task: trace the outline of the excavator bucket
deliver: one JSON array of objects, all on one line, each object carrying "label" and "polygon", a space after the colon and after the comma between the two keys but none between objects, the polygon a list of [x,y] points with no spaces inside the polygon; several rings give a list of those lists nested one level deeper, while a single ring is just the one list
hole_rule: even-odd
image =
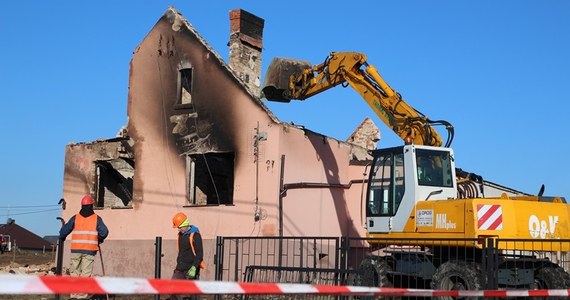
[{"label": "excavator bucket", "polygon": [[275,57],[271,62],[267,70],[262,91],[263,97],[270,101],[285,102],[290,102],[291,98],[289,91],[289,84],[291,75],[296,75],[302,73],[303,70],[312,68],[312,65],[306,61]]}]

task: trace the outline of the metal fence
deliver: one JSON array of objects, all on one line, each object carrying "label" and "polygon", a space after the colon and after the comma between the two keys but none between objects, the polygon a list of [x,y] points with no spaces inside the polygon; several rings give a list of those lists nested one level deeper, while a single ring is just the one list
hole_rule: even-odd
[{"label": "metal fence", "polygon": [[[377,239],[355,238],[345,238],[342,243],[344,247],[341,251],[341,259],[346,256],[345,263],[347,268],[361,270],[362,274],[351,280],[353,285],[388,287],[429,288],[438,266],[450,261],[460,263],[465,269],[467,264],[485,265],[484,254],[464,246],[478,242],[474,240],[456,239],[435,240],[431,239]],[[458,270],[462,266],[452,267]]]},{"label": "metal fence", "polygon": [[[250,280],[254,278],[262,278],[251,272],[268,272],[263,268],[258,267],[288,268],[296,267],[299,273],[304,269],[339,269],[339,261],[340,238],[334,237],[217,237],[215,263],[215,279],[240,282],[246,279],[246,268],[249,267],[248,275]],[[298,276],[296,280],[303,281],[303,276]],[[271,277],[283,280],[287,277]]]},{"label": "metal fence", "polygon": [[570,240],[510,240],[493,238],[471,239],[382,239],[341,237],[218,237],[216,253],[216,280],[222,280],[251,282],[306,283],[324,285],[354,285],[384,287],[398,287],[452,290],[457,289],[469,290],[496,289],[563,289],[570,288],[569,262]]}]

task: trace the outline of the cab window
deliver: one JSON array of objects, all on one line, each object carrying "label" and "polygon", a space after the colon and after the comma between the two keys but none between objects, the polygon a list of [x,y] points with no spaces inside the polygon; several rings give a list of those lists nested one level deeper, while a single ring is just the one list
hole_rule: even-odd
[{"label": "cab window", "polygon": [[449,152],[443,151],[420,149],[416,149],[416,168],[418,184],[421,186],[428,186],[451,187],[453,186],[453,182]]}]

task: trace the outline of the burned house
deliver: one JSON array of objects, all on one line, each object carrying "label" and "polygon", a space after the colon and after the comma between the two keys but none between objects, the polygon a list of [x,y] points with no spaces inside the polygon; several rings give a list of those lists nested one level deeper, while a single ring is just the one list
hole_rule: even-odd
[{"label": "burned house", "polygon": [[[208,270],[202,273],[202,279],[213,279],[212,268],[217,236],[352,236],[363,235],[360,200],[366,161],[366,147],[374,147],[379,135],[378,130],[370,120],[365,120],[347,142],[321,135],[299,126],[281,122],[262,101],[260,94],[264,20],[243,10],[230,11],[229,63],[225,62],[175,8],[169,8],[134,51],[130,66],[128,104],[128,123],[115,138],[82,143],[73,143],[66,146],[63,196],[67,204],[62,216],[66,221],[80,210],[80,198],[88,193],[95,198],[96,213],[102,217],[110,230],[109,237],[102,246],[106,275],[152,277],[154,270],[156,236],[163,238],[162,278],[169,278],[176,259],[176,230],[172,229],[171,218],[178,211],[185,212],[202,233]],[[69,259],[66,251],[65,264]]]}]

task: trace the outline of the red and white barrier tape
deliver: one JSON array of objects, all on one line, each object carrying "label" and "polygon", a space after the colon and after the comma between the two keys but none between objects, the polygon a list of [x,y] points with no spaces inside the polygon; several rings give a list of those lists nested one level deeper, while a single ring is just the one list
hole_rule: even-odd
[{"label": "red and white barrier tape", "polygon": [[37,276],[27,275],[6,275],[0,275],[0,295],[33,294],[65,294],[78,293],[101,294],[205,294],[236,294],[259,295],[306,294],[369,296],[407,296],[430,297],[438,296],[461,297],[563,297],[570,296],[570,290],[565,289],[555,290],[496,290],[474,291],[449,291],[395,288],[383,288],[348,286],[331,286],[300,284],[258,283],[248,283],[212,281],[167,280],[134,278],[104,277]]}]

